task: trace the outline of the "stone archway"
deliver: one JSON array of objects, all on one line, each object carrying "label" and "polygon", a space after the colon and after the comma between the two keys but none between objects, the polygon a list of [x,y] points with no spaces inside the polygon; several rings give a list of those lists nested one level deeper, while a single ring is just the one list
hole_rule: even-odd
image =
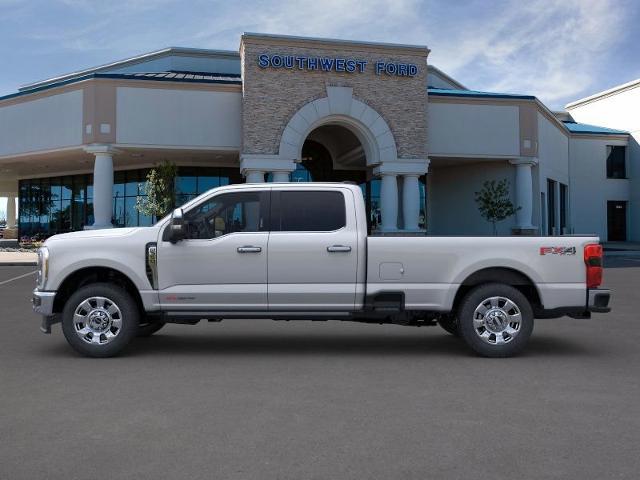
[{"label": "stone archway", "polygon": [[375,166],[387,162],[396,162],[398,157],[396,143],[390,128],[384,118],[373,109],[364,103],[354,98],[350,87],[327,86],[327,97],[317,99],[308,103],[298,110],[291,118],[284,129],[281,138],[278,155],[281,159],[300,161],[303,144],[312,131],[324,125],[340,125],[350,130],[359,140],[364,150],[367,166]]}]

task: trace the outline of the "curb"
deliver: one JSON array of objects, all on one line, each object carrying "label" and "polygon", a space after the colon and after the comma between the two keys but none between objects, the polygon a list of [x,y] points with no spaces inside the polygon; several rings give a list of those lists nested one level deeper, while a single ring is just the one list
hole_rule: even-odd
[{"label": "curb", "polygon": [[32,266],[36,267],[37,266],[37,262],[0,262],[0,267],[5,266]]}]

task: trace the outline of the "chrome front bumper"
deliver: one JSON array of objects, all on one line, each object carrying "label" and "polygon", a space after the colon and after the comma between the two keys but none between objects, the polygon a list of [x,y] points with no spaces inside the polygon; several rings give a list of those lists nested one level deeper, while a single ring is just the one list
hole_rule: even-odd
[{"label": "chrome front bumper", "polygon": [[32,294],[32,307],[34,311],[42,316],[42,324],[40,328],[43,333],[51,333],[51,325],[59,321],[54,313],[54,301],[56,292],[39,291],[38,289],[35,289]]}]

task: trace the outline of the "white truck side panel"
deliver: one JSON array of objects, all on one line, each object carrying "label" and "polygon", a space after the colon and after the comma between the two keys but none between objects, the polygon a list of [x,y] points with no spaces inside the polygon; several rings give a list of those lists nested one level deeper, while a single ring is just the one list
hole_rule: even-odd
[{"label": "white truck side panel", "polygon": [[[583,257],[583,246],[589,243],[597,243],[599,238],[579,237],[368,237],[367,295],[388,291],[405,291],[405,308],[445,311],[451,309],[457,289],[470,275],[482,269],[500,267],[513,269],[527,276],[537,287],[543,306],[547,309],[585,305],[586,295],[585,279],[586,273]],[[540,247],[576,247],[576,255],[540,254]]]}]

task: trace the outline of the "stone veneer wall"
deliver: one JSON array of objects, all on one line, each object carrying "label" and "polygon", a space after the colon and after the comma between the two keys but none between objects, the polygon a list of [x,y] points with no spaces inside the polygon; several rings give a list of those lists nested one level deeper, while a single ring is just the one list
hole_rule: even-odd
[{"label": "stone veneer wall", "polygon": [[[246,154],[277,154],[283,130],[294,113],[310,101],[327,96],[326,86],[340,86],[353,87],[353,97],[364,102],[380,114],[391,128],[397,146],[399,158],[427,158],[427,150],[427,49],[401,47],[380,47],[350,43],[338,44],[327,44],[316,41],[296,40],[290,44],[269,38],[243,37],[241,47],[243,79],[243,137],[242,152]],[[280,68],[259,68],[258,57],[262,53],[301,56],[353,58],[368,61],[365,73],[350,73],[314,71]],[[401,77],[375,74],[375,61],[417,64],[419,73],[413,77]]]}]

